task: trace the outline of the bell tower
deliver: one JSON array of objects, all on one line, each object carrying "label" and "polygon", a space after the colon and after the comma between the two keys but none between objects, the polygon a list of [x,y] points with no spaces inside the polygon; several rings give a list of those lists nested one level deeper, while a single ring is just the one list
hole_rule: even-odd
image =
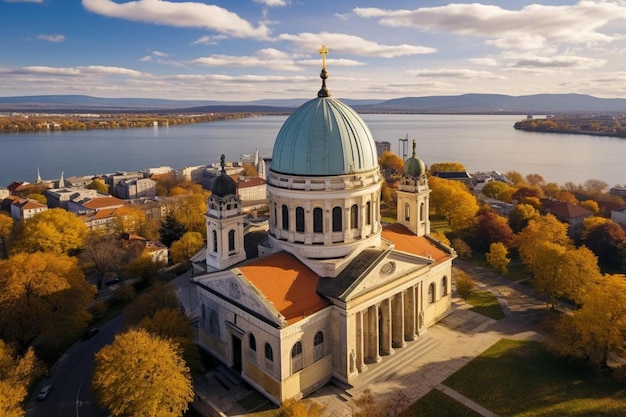
[{"label": "bell tower", "polygon": [[418,236],[422,236],[430,234],[429,208],[429,198],[430,190],[428,184],[428,180],[424,163],[420,159],[416,157],[416,143],[413,139],[413,149],[412,156],[405,161],[403,167],[403,174],[397,192],[397,222],[405,226],[413,233]]}]

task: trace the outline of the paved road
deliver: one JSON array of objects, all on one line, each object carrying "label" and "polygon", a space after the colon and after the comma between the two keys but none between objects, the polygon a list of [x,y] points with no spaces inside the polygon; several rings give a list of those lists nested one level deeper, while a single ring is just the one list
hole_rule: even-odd
[{"label": "paved road", "polygon": [[[100,327],[100,332],[88,340],[80,340],[68,350],[51,369],[50,376],[44,379],[27,405],[26,417],[108,417],[107,411],[98,407],[94,394],[90,387],[91,378],[93,370],[95,353],[105,345],[111,343],[115,335],[123,324],[123,318],[120,314]],[[35,397],[40,388],[47,384],[53,384],[53,390],[45,401],[37,401]]]}]

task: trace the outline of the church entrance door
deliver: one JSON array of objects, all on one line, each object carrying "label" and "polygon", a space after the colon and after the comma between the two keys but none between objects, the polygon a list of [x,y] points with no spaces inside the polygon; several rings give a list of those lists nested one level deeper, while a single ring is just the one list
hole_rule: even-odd
[{"label": "church entrance door", "polygon": [[232,334],[232,347],[233,363],[232,367],[236,372],[240,374],[242,370],[242,346],[241,339]]}]

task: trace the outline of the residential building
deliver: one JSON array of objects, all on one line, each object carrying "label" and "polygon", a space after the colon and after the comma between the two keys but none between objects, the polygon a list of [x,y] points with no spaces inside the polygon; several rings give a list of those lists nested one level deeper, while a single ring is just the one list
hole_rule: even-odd
[{"label": "residential building", "polygon": [[56,188],[47,190],[45,194],[49,208],[62,208],[67,210],[69,202],[73,200],[83,200],[89,198],[94,198],[107,196],[93,189],[79,188]]},{"label": "residential building", "polygon": [[143,178],[139,179],[120,180],[115,186],[115,194],[120,198],[125,199],[148,198],[154,198],[156,195],[156,181],[149,178]]},{"label": "residential building", "polygon": [[67,209],[68,211],[78,215],[90,215],[104,209],[115,209],[124,206],[124,201],[115,197],[109,196],[104,197],[88,198],[73,200],[69,201]]},{"label": "residential building", "polygon": [[577,236],[582,232],[584,219],[593,215],[593,212],[581,206],[566,202],[548,200],[543,202],[544,207],[547,213],[553,214],[559,220],[568,224],[568,233],[572,236]]},{"label": "residential building", "polygon": [[26,220],[31,218],[38,213],[48,210],[48,206],[42,204],[35,200],[29,199],[25,199],[17,198],[12,201],[10,208],[11,210],[11,215],[15,223],[16,222],[22,222]]}]

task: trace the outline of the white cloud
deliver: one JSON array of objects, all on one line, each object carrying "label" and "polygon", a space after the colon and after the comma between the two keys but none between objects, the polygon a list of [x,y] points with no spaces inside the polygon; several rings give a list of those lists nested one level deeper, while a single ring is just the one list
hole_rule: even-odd
[{"label": "white cloud", "polygon": [[5,0],[5,2],[7,2],[12,3],[10,2],[16,3],[20,3],[18,2],[25,3],[32,3],[43,4],[44,2],[44,0]]},{"label": "white cloud", "polygon": [[511,63],[510,67],[515,68],[538,69],[587,69],[600,67],[606,64],[606,60],[602,59],[595,59],[577,56],[568,56],[562,55],[560,56],[551,56],[547,57],[533,56],[521,57]]},{"label": "white cloud", "polygon": [[267,48],[258,51],[255,56],[235,56],[215,54],[208,57],[204,57],[195,59],[191,62],[197,64],[209,66],[249,67],[260,67],[278,70],[297,71],[301,69],[287,53],[271,48]]},{"label": "white cloud", "polygon": [[385,45],[375,42],[366,40],[360,37],[346,34],[338,33],[320,32],[322,33],[301,33],[296,35],[288,34],[280,34],[277,39],[294,42],[300,48],[306,50],[317,50],[321,44],[332,45],[329,49],[330,53],[337,51],[338,53],[351,54],[362,56],[371,56],[387,58],[392,58],[400,56],[435,53],[436,49],[432,48],[405,44],[397,45]]},{"label": "white cloud", "polygon": [[286,6],[290,3],[289,2],[285,0],[254,0],[255,3],[259,3],[269,7],[279,7]]},{"label": "white cloud", "polygon": [[425,69],[407,70],[406,73],[410,75],[421,77],[448,78],[459,79],[474,79],[478,78],[485,79],[503,79],[506,77],[499,76],[487,71],[481,71],[469,69],[458,69],[441,68],[437,69]]},{"label": "white cloud", "polygon": [[138,71],[120,67],[96,66],[59,67],[41,66],[28,66],[13,70],[8,70],[7,73],[26,75],[24,74],[38,74],[62,76],[75,76],[98,75],[119,75],[137,77],[145,75]]},{"label": "white cloud", "polygon": [[192,27],[208,29],[237,38],[248,38],[269,39],[269,30],[263,23],[256,27],[236,14],[218,6],[194,2],[185,2],[179,3],[161,0],[141,0],[131,1],[119,4],[110,0],[82,0],[83,6],[91,12],[111,17],[134,21],[179,27]]},{"label": "white cloud", "polygon": [[190,45],[196,45],[200,44],[209,45],[214,45],[218,43],[218,41],[222,40],[227,39],[227,36],[223,35],[219,35],[211,36],[206,35],[199,38],[191,43]]},{"label": "white cloud", "polygon": [[66,39],[65,35],[57,34],[52,35],[46,34],[42,34],[37,36],[38,39],[49,42],[56,43],[60,43],[64,42]]},{"label": "white cloud", "polygon": [[524,49],[524,42],[530,41],[536,48],[547,42],[559,42],[575,44],[597,44],[608,43],[622,38],[621,34],[607,34],[600,31],[602,27],[613,21],[623,19],[626,15],[626,5],[624,1],[616,2],[583,0],[574,5],[552,6],[532,4],[517,10],[504,9],[498,6],[475,3],[471,4],[450,4],[438,7],[426,7],[413,10],[385,10],[377,8],[357,8],[353,10],[357,16],[368,18],[378,18],[380,24],[393,27],[406,26],[424,30],[443,31],[456,34],[493,38],[492,43],[501,48]]},{"label": "white cloud", "polygon": [[147,55],[139,59],[139,61],[144,62],[148,62],[152,60],[152,57],[149,55]]},{"label": "white cloud", "polygon": [[473,63],[478,65],[491,66],[497,66],[498,62],[495,58],[491,57],[482,57],[478,58],[470,58],[469,61]]},{"label": "white cloud", "polygon": [[152,50],[152,54],[159,57],[166,57],[169,55],[166,53],[162,52],[154,50],[153,52]]}]

